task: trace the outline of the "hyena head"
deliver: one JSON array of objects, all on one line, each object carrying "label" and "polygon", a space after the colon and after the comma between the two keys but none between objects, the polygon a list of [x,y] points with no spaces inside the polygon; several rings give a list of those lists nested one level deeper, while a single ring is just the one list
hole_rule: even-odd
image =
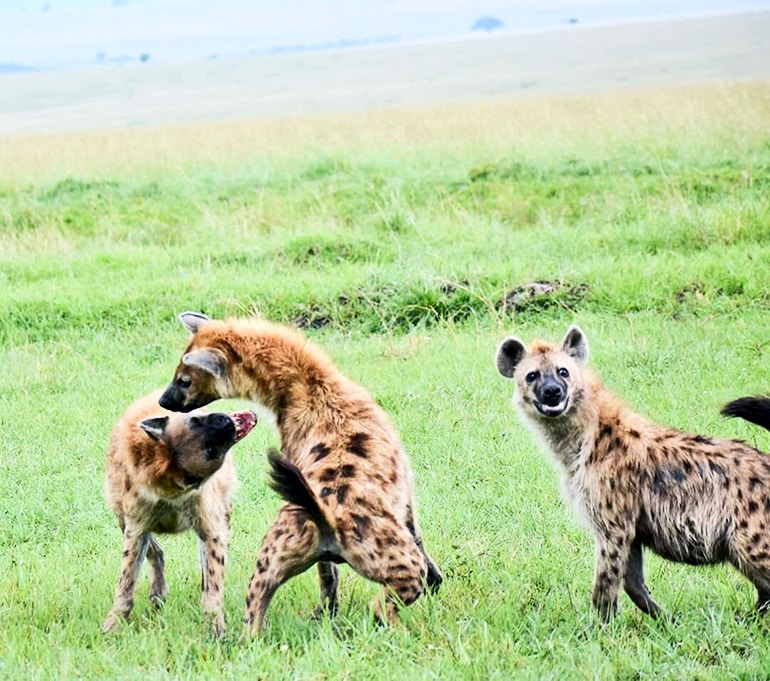
[{"label": "hyena head", "polygon": [[228,364],[224,354],[219,350],[204,346],[199,348],[198,339],[198,331],[212,320],[202,314],[193,312],[185,312],[179,315],[180,320],[193,336],[176,369],[175,376],[160,398],[160,406],[171,411],[188,412],[208,404],[217,399],[229,396],[227,388],[228,380],[227,368]]},{"label": "hyena head", "polygon": [[514,379],[516,384],[516,401],[523,413],[532,418],[554,419],[567,414],[583,390],[583,377],[581,369],[588,357],[588,344],[581,330],[573,324],[560,345],[535,342],[528,350],[518,338],[511,336],[502,341],[497,351],[496,360],[498,370],[504,377]]},{"label": "hyena head", "polygon": [[251,410],[239,412],[232,412],[177,414],[148,418],[140,422],[139,426],[153,439],[166,445],[173,468],[181,471],[186,484],[199,485],[218,470],[222,466],[226,454],[234,444],[242,439],[253,429],[257,422],[257,417]]}]

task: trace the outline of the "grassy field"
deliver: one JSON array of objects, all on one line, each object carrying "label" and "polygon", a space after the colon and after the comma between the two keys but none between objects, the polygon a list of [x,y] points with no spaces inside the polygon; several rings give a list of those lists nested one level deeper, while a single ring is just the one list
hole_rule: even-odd
[{"label": "grassy field", "polygon": [[[728,567],[698,569],[647,558],[648,583],[673,620],[652,622],[623,597],[617,621],[601,629],[591,613],[592,541],[560,502],[555,471],[509,407],[511,385],[498,375],[493,362],[497,342],[511,330],[524,338],[560,338],[570,323],[580,323],[592,347],[592,361],[612,388],[649,417],[692,431],[741,437],[768,451],[768,433],[718,416],[726,399],[769,390],[770,84],[760,83],[513,102],[499,101],[406,111],[392,110],[333,117],[0,139],[0,678],[511,679],[690,679],[767,678],[770,674],[770,623],[751,616],[755,593],[749,583]],[[314,571],[298,577],[277,592],[263,638],[239,644],[240,618],[257,547],[280,502],[267,490],[264,452],[277,436],[264,424],[233,450],[240,478],[226,586],[227,635],[213,642],[200,614],[197,542],[191,534],[164,539],[171,596],[161,613],[150,609],[146,573],[140,581],[132,620],[116,634],[102,637],[98,629],[111,604],[120,561],[121,535],[102,497],[102,472],[109,431],[128,402],[168,381],[187,337],[175,314],[191,308],[216,316],[257,313],[301,326],[390,412],[412,457],[426,545],[446,574],[442,592],[405,610],[399,627],[377,629],[365,608],[376,588],[342,567],[341,614],[335,622],[308,619],[318,597]],[[521,292],[533,281],[551,282],[551,293],[534,299]]]}]

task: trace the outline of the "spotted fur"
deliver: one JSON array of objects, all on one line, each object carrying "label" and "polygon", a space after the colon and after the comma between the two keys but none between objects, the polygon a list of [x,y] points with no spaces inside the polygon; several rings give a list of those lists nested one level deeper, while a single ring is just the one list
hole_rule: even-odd
[{"label": "spotted fur", "polygon": [[589,346],[580,328],[572,326],[560,344],[535,342],[528,348],[514,336],[504,339],[497,352],[498,371],[516,382],[515,403],[524,421],[552,454],[561,473],[564,495],[589,525],[595,538],[595,566],[593,604],[605,622],[616,612],[619,589],[623,587],[635,606],[655,618],[662,612],[645,585],[642,557],[643,546],[669,560],[696,565],[729,562],[748,578],[758,590],[757,607],[764,612],[770,604],[770,458],[742,442],[690,434],[651,422],[619,401],[585,365]]},{"label": "spotted fur", "polygon": [[229,535],[231,500],[237,481],[229,451],[232,445],[253,427],[257,418],[250,412],[235,414],[210,414],[201,410],[185,415],[171,412],[158,407],[159,391],[138,400],[127,409],[112,432],[105,472],[105,494],[110,507],[116,515],[123,534],[122,567],[112,609],[102,626],[104,633],[116,629],[122,619],[128,618],[133,607],[135,584],[145,557],[149,559],[152,572],[150,600],[159,607],[168,593],[165,577],[164,553],[154,534],[194,530],[199,537],[202,581],[202,605],[204,614],[211,618],[214,635],[220,635],[225,629],[223,609],[223,583]]},{"label": "spotted fur", "polygon": [[363,576],[384,586],[384,598],[375,599],[374,614],[380,622],[394,619],[399,604],[412,604],[423,592],[425,583],[436,590],[443,577],[424,549],[416,516],[413,477],[409,459],[391,422],[366,390],[342,374],[318,347],[293,330],[266,321],[239,319],[222,322],[194,313],[184,313],[180,319],[193,335],[160,404],[172,410],[188,410],[222,397],[245,398],[262,404],[274,414],[281,439],[281,453],[270,457],[273,486],[286,501],[264,539],[248,590],[244,620],[249,634],[260,631],[272,597],[281,584],[317,563],[320,577],[322,608],[334,615],[338,606],[338,571],[335,563],[346,563]]}]

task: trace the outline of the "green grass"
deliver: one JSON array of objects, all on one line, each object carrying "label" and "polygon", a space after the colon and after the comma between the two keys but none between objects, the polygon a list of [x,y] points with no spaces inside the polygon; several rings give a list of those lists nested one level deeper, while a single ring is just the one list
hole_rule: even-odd
[{"label": "green grass", "polygon": [[[770,245],[770,85],[756,85],[452,108],[344,119],[349,138],[330,140],[334,120],[303,121],[299,135],[307,144],[261,150],[254,127],[209,126],[209,138],[224,139],[222,157],[197,157],[194,137],[173,162],[151,156],[156,141],[177,139],[175,130],[137,131],[90,155],[91,135],[20,139],[0,144],[0,452],[0,678],[174,678],[357,679],[765,678],[770,674],[769,623],[750,615],[755,595],[748,582],[728,567],[694,569],[647,557],[648,582],[674,621],[650,622],[624,597],[615,623],[599,628],[590,609],[593,544],[560,500],[556,473],[509,405],[512,386],[494,370],[494,350],[505,333],[558,339],[574,321],[588,334],[593,364],[617,393],[651,418],[692,431],[741,437],[770,450],[768,433],[718,416],[725,400],[767,390]],[[333,623],[308,619],[319,595],[313,570],[278,591],[262,638],[241,644],[239,622],[256,551],[279,502],[266,486],[265,451],[277,438],[264,424],[233,450],[240,479],[226,585],[228,632],[222,641],[211,640],[200,613],[196,539],[191,534],[164,538],[171,595],[162,613],[149,608],[147,574],[140,581],[132,621],[113,636],[99,634],[117,579],[122,540],[101,492],[109,430],[131,400],[169,381],[186,336],[174,315],[186,308],[221,316],[254,312],[304,327],[347,374],[366,385],[392,416],[412,457],[426,545],[446,574],[443,591],[404,610],[399,627],[374,627],[365,606],[377,589],[343,567],[340,617]],[[536,299],[513,294],[532,281],[552,282],[554,291]],[[17,160],[39,157],[46,144],[53,152],[45,173]],[[425,125],[434,113],[445,128]]]}]

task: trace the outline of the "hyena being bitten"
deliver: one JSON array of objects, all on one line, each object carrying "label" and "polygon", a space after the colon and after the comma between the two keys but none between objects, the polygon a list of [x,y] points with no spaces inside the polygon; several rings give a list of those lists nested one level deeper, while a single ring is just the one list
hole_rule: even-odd
[{"label": "hyena being bitten", "polygon": [[121,620],[128,617],[133,607],[135,584],[145,557],[149,560],[152,572],[150,600],[159,606],[168,593],[165,579],[163,550],[152,533],[175,533],[193,529],[199,537],[202,584],[202,604],[204,614],[212,618],[214,635],[220,635],[224,630],[223,599],[223,580],[229,536],[231,497],[237,483],[229,449],[251,431],[257,420],[253,412],[208,413],[201,410],[183,415],[162,409],[158,404],[161,390],[135,401],[125,412],[112,432],[106,467],[105,492],[109,505],[116,515],[123,534],[123,548],[121,572],[112,609],[101,629],[105,632],[115,629]]},{"label": "hyena being bitten", "polygon": [[693,435],[650,422],[618,400],[586,366],[589,345],[579,327],[572,326],[560,344],[535,342],[528,348],[514,336],[504,339],[496,354],[497,369],[503,376],[514,379],[516,386],[514,401],[524,421],[553,455],[561,472],[564,496],[588,522],[595,538],[595,566],[593,604],[605,622],[615,613],[621,585],[636,606],[654,618],[662,612],[648,591],[643,574],[642,547],[647,547],[668,560],[696,565],[729,562],[752,582],[758,591],[757,607],[764,612],[770,603],[770,458],[743,442]]},{"label": "hyena being bitten", "polygon": [[384,613],[382,599],[375,600],[374,615],[380,622],[394,618],[398,604],[411,604],[424,592],[424,584],[435,590],[443,577],[425,551],[417,522],[411,466],[394,427],[368,392],[342,374],[318,348],[295,330],[255,318],[215,321],[196,313],[183,313],[179,318],[193,335],[160,404],[169,409],[185,411],[224,397],[241,397],[260,403],[274,414],[281,439],[281,454],[270,456],[273,486],[286,500],[263,541],[248,590],[244,620],[250,634],[261,629],[271,598],[282,583],[318,563],[323,608],[333,615],[338,608],[338,571],[335,563],[348,563],[357,573],[384,586]]}]

